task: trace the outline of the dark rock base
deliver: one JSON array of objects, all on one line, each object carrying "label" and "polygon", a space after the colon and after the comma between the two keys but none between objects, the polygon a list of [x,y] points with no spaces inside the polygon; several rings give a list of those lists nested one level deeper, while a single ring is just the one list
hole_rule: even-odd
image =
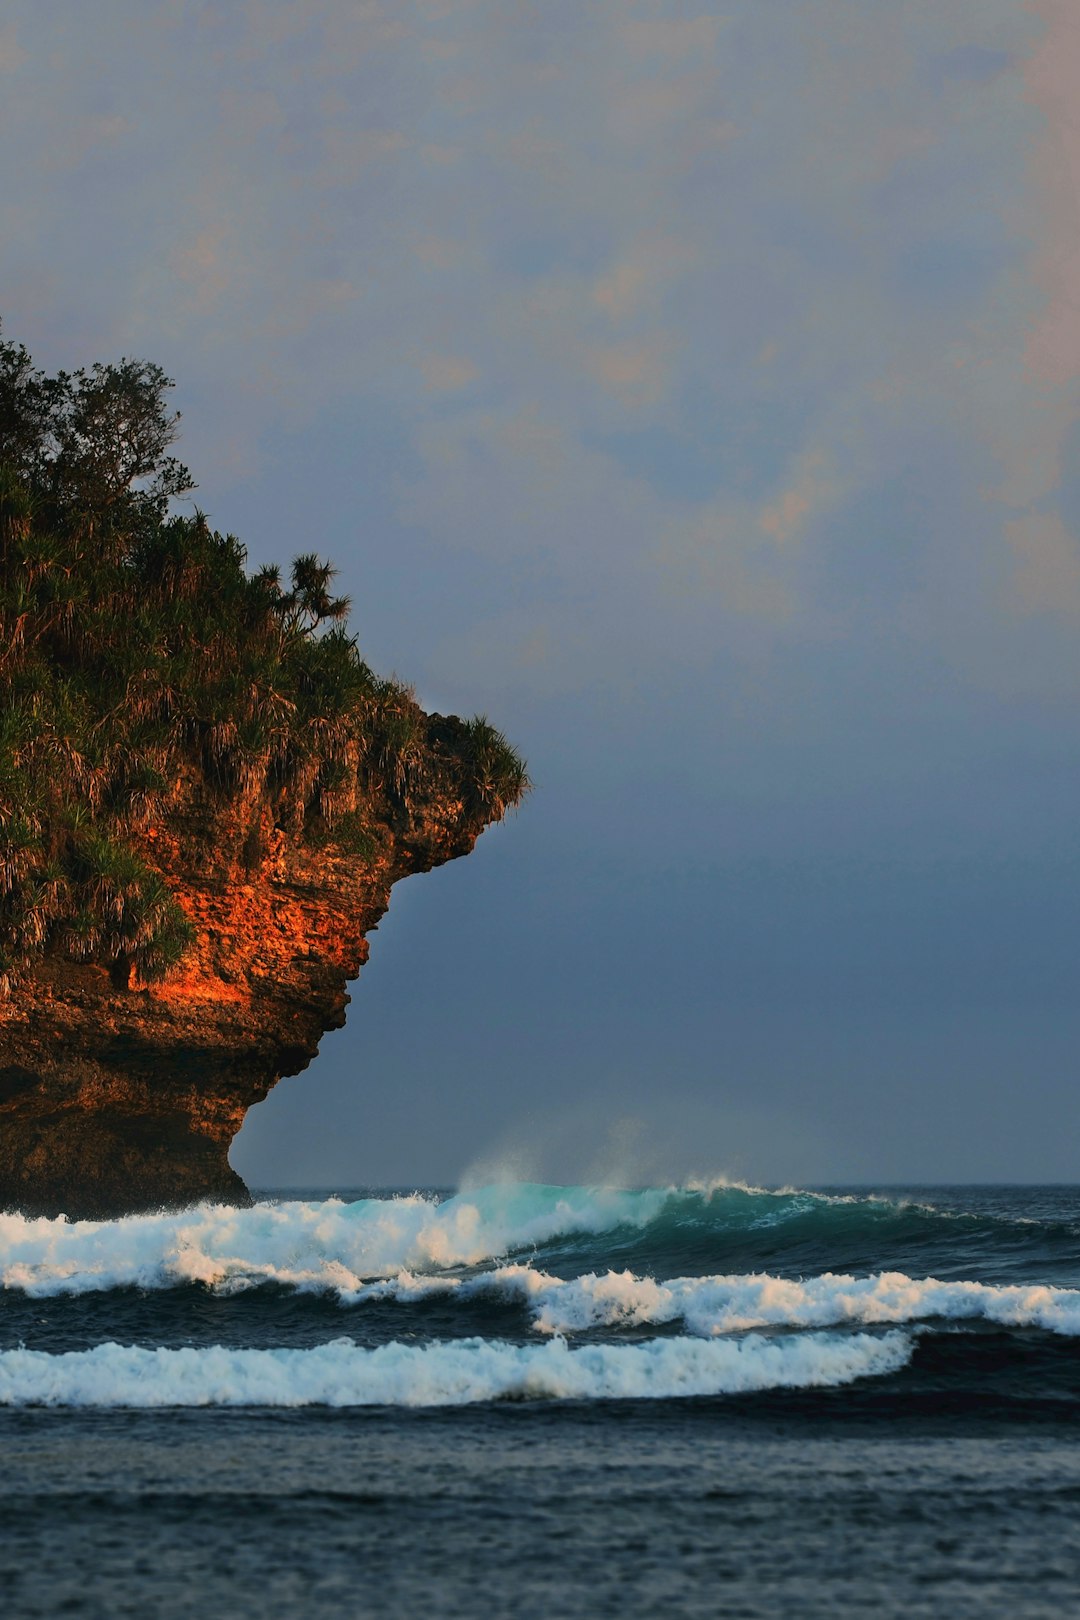
[{"label": "dark rock base", "polygon": [[174,1117],[102,1112],[94,1113],[78,1108],[25,1120],[6,1118],[0,1126],[0,1210],[50,1218],[65,1215],[73,1220],[101,1220],[164,1209],[178,1209],[206,1201],[248,1206],[252,1201],[248,1188],[228,1163],[228,1145],[187,1129]]}]

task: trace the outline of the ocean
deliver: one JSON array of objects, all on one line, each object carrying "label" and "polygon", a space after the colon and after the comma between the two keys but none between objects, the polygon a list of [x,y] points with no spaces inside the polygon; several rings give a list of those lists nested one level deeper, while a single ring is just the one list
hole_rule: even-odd
[{"label": "ocean", "polygon": [[1042,1187],[768,1190],[728,1184],[633,1190],[510,1183],[457,1192],[267,1193],[249,1210],[210,1206],[101,1224],[0,1217],[0,1615],[270,1620],[379,1616],[591,1617],[1063,1616],[1080,1603],[1080,1188]]}]

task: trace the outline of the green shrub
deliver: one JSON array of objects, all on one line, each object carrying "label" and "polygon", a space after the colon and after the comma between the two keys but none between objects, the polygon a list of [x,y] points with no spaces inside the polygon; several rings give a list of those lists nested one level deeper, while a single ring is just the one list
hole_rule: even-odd
[{"label": "green shrub", "polygon": [[526,765],[501,732],[491,725],[485,716],[480,715],[467,722],[465,727],[474,781],[474,794],[482,810],[501,816],[508,809],[519,804],[531,787]]},{"label": "green shrub", "polygon": [[[356,860],[371,860],[379,843],[355,808],[361,787],[378,786],[403,803],[430,788],[429,722],[406,687],[374,676],[345,625],[349,602],[333,593],[334,570],[312,552],[296,557],[287,583],[275,567],[247,573],[245,548],[236,537],[213,530],[202,513],[170,515],[171,498],[194,487],[187,471],[167,453],[178,421],[165,405],[170,382],[156,366],[134,360],[50,378],[35,370],[23,348],[0,340],[0,945],[4,983],[52,941],[82,961],[129,962],[148,980],[177,964],[193,938],[190,924],[161,879],[140,859],[132,843],[192,781],[247,827],[258,826],[260,803],[276,822]],[[525,766],[499,733],[481,717],[465,728],[475,808],[496,816],[528,790]],[[257,831],[237,854],[253,870],[260,857]]]}]

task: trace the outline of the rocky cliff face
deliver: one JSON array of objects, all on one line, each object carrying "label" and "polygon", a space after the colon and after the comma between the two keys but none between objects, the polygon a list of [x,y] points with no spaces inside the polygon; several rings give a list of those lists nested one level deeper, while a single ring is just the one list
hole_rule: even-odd
[{"label": "rocky cliff face", "polygon": [[221,801],[197,778],[163,824],[145,829],[138,849],[148,866],[162,874],[196,930],[197,940],[177,970],[160,982],[144,986],[124,960],[110,969],[47,950],[0,1011],[0,1207],[44,1215],[103,1218],[208,1199],[247,1202],[247,1188],[228,1162],[229,1147],[247,1112],[281,1077],[298,1074],[313,1060],[323,1033],[344,1024],[348,982],[368,959],[367,935],[386,912],[392,883],[469,852],[486,823],[497,816],[476,792],[461,722],[433,715],[427,722],[424,792],[411,796],[377,786],[362,803],[363,852],[351,854],[276,823],[273,803]]}]

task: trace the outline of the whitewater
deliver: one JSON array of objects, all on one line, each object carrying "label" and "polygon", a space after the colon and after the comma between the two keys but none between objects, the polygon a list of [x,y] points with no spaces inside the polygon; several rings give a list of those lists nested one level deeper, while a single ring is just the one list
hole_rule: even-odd
[{"label": "whitewater", "polygon": [[[97,1614],[93,1586],[110,1546],[126,1547],[117,1613],[186,1616],[189,1570],[208,1610],[262,1620],[308,1615],[434,1613],[470,1615],[476,1579],[497,1592],[490,1612],[518,1616],[515,1572],[544,1559],[553,1611],[569,1617],[706,1614],[705,1595],[724,1594],[738,1614],[929,1614],[927,1578],[953,1615],[1067,1613],[1080,1575],[1080,1193],[1074,1188],[759,1188],[718,1179],[678,1187],[558,1186],[509,1181],[482,1187],[264,1194],[249,1208],[205,1206],[102,1223],[0,1216],[0,1605],[16,1615]],[[812,1570],[819,1608],[808,1606],[803,1577]],[[339,1584],[362,1567],[362,1591]]]},{"label": "whitewater", "polygon": [[[295,1381],[296,1402],[430,1404],[500,1398],[543,1392],[551,1399],[665,1398],[837,1383],[894,1372],[911,1358],[912,1337],[866,1338],[866,1331],[983,1324],[1080,1337],[1080,1287],[1040,1277],[1013,1278],[1020,1256],[1076,1264],[1077,1228],[1074,1218],[1039,1220],[1005,1206],[991,1210],[940,1208],[925,1200],[716,1184],[636,1189],[505,1183],[445,1196],[420,1192],[381,1197],[267,1200],[245,1209],[214,1206],[99,1223],[0,1215],[0,1275],[11,1318],[15,1301],[137,1296],[149,1321],[151,1296],[195,1290],[222,1299],[257,1293],[246,1318],[259,1324],[259,1343],[249,1346],[80,1345],[49,1373],[53,1351],[29,1340],[0,1348],[0,1402],[155,1404],[213,1404],[218,1389],[223,1404],[289,1404],[288,1382]],[[352,1335],[331,1334],[321,1315],[310,1318],[331,1344],[269,1345],[278,1296],[322,1296]],[[985,1276],[936,1275],[929,1261],[951,1270],[976,1252]],[[433,1340],[422,1348],[386,1339],[393,1328]],[[615,1341],[563,1356],[568,1342],[592,1336]],[[657,1330],[679,1332],[650,1346],[618,1343]],[[522,1341],[486,1342],[490,1317]],[[743,1260],[744,1269],[706,1270],[705,1256]],[[810,1269],[809,1262],[840,1254],[846,1269]],[[698,1264],[667,1276],[660,1266],[674,1258]],[[857,1264],[871,1253],[900,1264]],[[222,1376],[221,1355],[232,1356],[230,1377]],[[712,1352],[694,1341],[718,1341]]]},{"label": "whitewater", "polygon": [[920,1220],[925,1232],[956,1218],[923,1206],[785,1190],[778,1192],[720,1183],[708,1188],[623,1189],[503,1185],[442,1199],[420,1194],[344,1202],[285,1200],[252,1208],[203,1207],[180,1214],[141,1215],[113,1222],[76,1222],[0,1215],[0,1284],[36,1298],[127,1288],[152,1290],[199,1284],[225,1295],[264,1285],[332,1295],[342,1306],[451,1299],[465,1310],[484,1298],[522,1306],[538,1333],[566,1335],[593,1329],[679,1324],[695,1336],[717,1336],[755,1329],[915,1323],[937,1319],[1038,1327],[1061,1335],[1080,1336],[1080,1289],[1036,1283],[1000,1284],[910,1276],[901,1271],[791,1278],[762,1272],[657,1278],[624,1268],[560,1278],[533,1261],[490,1265],[486,1262],[618,1233],[624,1245],[650,1235],[682,1234],[690,1245],[706,1231],[733,1244],[769,1233],[778,1247],[785,1229],[816,1219],[823,1232],[854,1211],[884,1230],[888,1213],[907,1229]]},{"label": "whitewater", "polygon": [[909,1356],[909,1342],[895,1333],[879,1340],[860,1336],[841,1341],[819,1335],[773,1343],[756,1338],[705,1344],[660,1339],[641,1346],[591,1346],[571,1351],[562,1339],[532,1348],[476,1339],[419,1347],[400,1344],[365,1350],[346,1338],[307,1350],[146,1349],[109,1344],[56,1356],[21,1349],[0,1354],[0,1403],[132,1407],[205,1406],[443,1406],[510,1398],[597,1400],[686,1397],[846,1383],[859,1377],[897,1369]]}]

